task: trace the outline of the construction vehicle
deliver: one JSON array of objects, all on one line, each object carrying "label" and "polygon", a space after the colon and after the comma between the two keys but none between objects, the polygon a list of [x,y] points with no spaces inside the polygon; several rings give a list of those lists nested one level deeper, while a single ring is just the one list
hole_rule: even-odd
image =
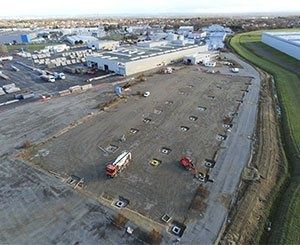
[{"label": "construction vehicle", "polygon": [[180,161],[180,165],[187,170],[192,171],[195,177],[196,178],[201,181],[204,182],[208,181],[207,168],[196,169],[196,168],[190,157],[186,156],[183,156]]},{"label": "construction vehicle", "polygon": [[66,78],[64,73],[60,72],[62,73],[54,72],[53,75],[55,79],[59,79],[64,80]]},{"label": "construction vehicle", "polygon": [[2,73],[4,72],[0,71],[0,77],[6,80],[7,80],[11,79],[6,75]]},{"label": "construction vehicle", "polygon": [[239,73],[239,68],[234,67],[229,70],[233,73]]},{"label": "construction vehicle", "polygon": [[7,56],[3,57],[4,56],[0,57],[0,62],[5,61],[9,61],[13,60],[13,57],[11,56]]},{"label": "construction vehicle", "polygon": [[17,72],[21,70],[20,69],[12,65],[11,66],[12,70]]},{"label": "construction vehicle", "polygon": [[106,167],[106,174],[107,176],[112,178],[116,176],[120,172],[124,169],[125,169],[129,162],[130,162],[131,158],[131,153],[128,151],[123,151],[115,160],[113,163],[109,163]]},{"label": "construction vehicle", "polygon": [[55,81],[55,77],[51,75],[49,75],[43,74],[45,75],[41,75],[40,78],[46,81],[54,83]]},{"label": "construction vehicle", "polygon": [[190,157],[186,156],[185,156],[181,158],[180,162],[181,166],[185,168],[186,170],[190,170],[195,171],[195,167]]}]

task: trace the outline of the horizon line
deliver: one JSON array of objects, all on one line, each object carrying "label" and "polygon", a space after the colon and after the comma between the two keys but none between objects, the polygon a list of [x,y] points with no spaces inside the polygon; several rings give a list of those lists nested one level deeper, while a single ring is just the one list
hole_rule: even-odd
[{"label": "horizon line", "polygon": [[[0,16],[0,20],[12,20],[21,18],[28,19],[59,19],[79,18],[77,19],[84,18],[102,18],[133,17],[137,18],[154,17],[187,17],[185,16],[194,17],[208,17],[215,18],[225,16],[223,17],[228,17],[228,15],[234,15],[235,17],[245,15],[249,17],[252,15],[259,16],[263,16],[270,15],[275,17],[284,15],[285,16],[289,16],[300,15],[300,11],[276,11],[268,12],[250,11],[248,12],[205,12],[195,13],[189,12],[185,13],[177,12],[172,12],[150,13],[119,13],[101,14],[97,13],[87,14],[62,15],[62,14],[57,15],[53,14],[47,15],[30,15],[8,16]],[[219,15],[217,16],[208,16],[210,15]]]}]

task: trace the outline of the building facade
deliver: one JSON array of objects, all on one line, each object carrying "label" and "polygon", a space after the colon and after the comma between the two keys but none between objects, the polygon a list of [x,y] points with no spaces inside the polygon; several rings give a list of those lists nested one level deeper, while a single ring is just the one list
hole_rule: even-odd
[{"label": "building facade", "polygon": [[0,34],[0,43],[5,44],[24,44],[31,43],[32,40],[37,37],[37,34],[33,32],[19,31],[1,31]]},{"label": "building facade", "polygon": [[99,69],[125,76],[131,75],[137,73],[143,72],[169,64],[175,61],[182,60],[186,55],[190,55],[202,52],[207,52],[208,49],[206,45],[189,45],[184,47],[172,46],[156,47],[152,49],[150,48],[146,48],[144,49],[136,46],[128,48],[127,49],[123,48],[113,51],[100,54],[94,54],[90,56],[87,56],[87,65],[90,67],[95,67]]}]

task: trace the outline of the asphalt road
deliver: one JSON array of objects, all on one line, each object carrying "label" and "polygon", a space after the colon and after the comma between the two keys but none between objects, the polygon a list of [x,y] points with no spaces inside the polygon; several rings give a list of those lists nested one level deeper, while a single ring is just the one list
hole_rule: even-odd
[{"label": "asphalt road", "polygon": [[[232,54],[226,54],[227,58],[235,60],[244,67],[238,75],[253,76],[252,84],[249,88],[249,92],[245,95],[243,104],[241,106],[238,115],[233,121],[234,125],[231,133],[223,144],[223,146],[220,150],[217,162],[211,173],[211,177],[216,181],[213,183],[207,183],[206,186],[210,192],[210,196],[207,202],[208,206],[202,218],[195,223],[188,225],[186,230],[181,240],[182,244],[212,244],[218,242],[219,235],[224,225],[227,221],[229,203],[233,201],[240,182],[241,173],[249,161],[251,153],[251,144],[252,140],[250,139],[254,132],[256,124],[257,108],[259,98],[260,82],[260,78],[259,74],[255,69]],[[229,70],[221,70],[222,73],[230,73]]]}]

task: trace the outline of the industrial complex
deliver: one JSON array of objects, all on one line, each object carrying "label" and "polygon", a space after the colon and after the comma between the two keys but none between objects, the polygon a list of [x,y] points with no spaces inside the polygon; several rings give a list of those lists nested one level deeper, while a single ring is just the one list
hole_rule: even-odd
[{"label": "industrial complex", "polygon": [[262,35],[262,42],[276,49],[293,57],[299,60],[300,60],[300,32],[264,32]]}]

